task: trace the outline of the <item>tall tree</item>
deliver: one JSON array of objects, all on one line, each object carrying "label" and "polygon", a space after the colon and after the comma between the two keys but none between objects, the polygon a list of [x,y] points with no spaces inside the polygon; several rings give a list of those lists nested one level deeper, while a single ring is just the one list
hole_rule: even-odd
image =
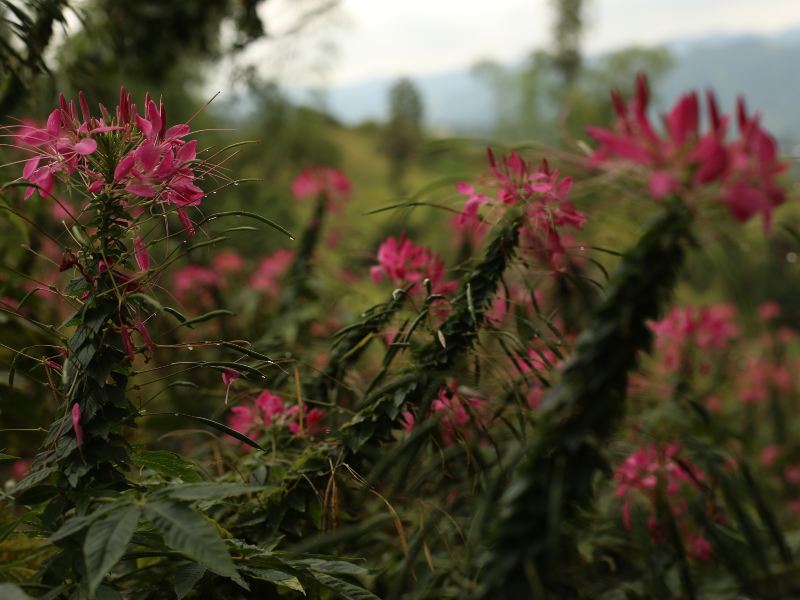
[{"label": "tall tree", "polygon": [[556,15],[553,34],[554,38],[554,66],[559,73],[565,88],[571,88],[577,77],[582,64],[582,60],[580,44],[584,28],[583,12],[585,8],[585,0],[554,0]]},{"label": "tall tree", "polygon": [[405,176],[410,162],[419,149],[422,139],[422,124],[424,112],[422,99],[414,83],[409,78],[402,78],[393,85],[389,92],[389,103],[390,107],[389,118],[384,131],[383,142],[383,149],[389,161],[389,176],[392,184],[398,192],[403,193]]}]

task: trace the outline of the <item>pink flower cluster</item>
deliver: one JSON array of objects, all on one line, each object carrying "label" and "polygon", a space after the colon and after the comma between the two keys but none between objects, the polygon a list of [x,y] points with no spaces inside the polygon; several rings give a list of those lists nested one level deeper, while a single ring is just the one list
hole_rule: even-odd
[{"label": "pink flower cluster", "polygon": [[[455,380],[451,380],[446,387],[441,388],[431,405],[432,413],[441,417],[439,430],[443,443],[448,446],[454,445],[458,438],[471,439],[482,419],[482,415],[486,407],[486,402],[481,398],[460,393],[458,384]],[[412,430],[417,422],[412,412],[406,411],[403,416],[406,430]]]},{"label": "pink flower cluster", "polygon": [[[190,132],[189,125],[181,124],[166,128],[167,119],[164,105],[157,106],[148,95],[145,99],[145,116],[139,115],[130,95],[122,88],[114,117],[100,104],[101,118],[93,117],[83,94],[79,93],[80,117],[73,101],[67,103],[62,94],[59,107],[48,116],[46,127],[41,129],[23,123],[16,137],[18,146],[28,149],[36,147],[38,153],[26,162],[22,177],[32,185],[24,192],[27,199],[38,189],[41,196],[50,196],[54,186],[54,175],[62,170],[69,175],[77,174],[88,193],[108,192],[115,195],[124,192],[130,198],[156,198],[175,207],[186,230],[193,234],[194,228],[184,208],[199,205],[205,193],[195,184],[196,142],[183,140]],[[97,150],[100,135],[107,135],[114,145],[126,147],[127,151],[117,162],[112,176],[101,171],[105,166],[91,158]]]},{"label": "pink flower cluster", "polygon": [[743,222],[758,214],[762,216],[766,230],[770,227],[772,211],[784,201],[786,195],[774,178],[786,169],[787,164],[778,160],[776,141],[760,125],[758,116],[748,116],[743,100],[738,100],[737,108],[738,138],[731,142],[726,141],[729,117],[720,113],[715,97],[710,91],[707,96],[709,130],[700,131],[700,103],[696,92],[683,95],[664,118],[665,134],[660,136],[647,115],[650,96],[646,79],[641,73],[637,78],[634,98],[627,104],[617,91],[611,93],[617,120],[614,130],[597,127],[588,127],[588,133],[600,144],[590,159],[596,165],[605,165],[618,159],[646,167],[649,171],[649,185],[651,194],[658,199],[712,183],[721,184],[721,199],[728,207],[736,220]]},{"label": "pink flower cluster", "polygon": [[223,287],[223,280],[218,271],[203,265],[191,264],[177,270],[173,274],[173,286],[172,290],[175,296],[181,303],[197,305],[203,308],[210,308],[216,304],[215,293]]},{"label": "pink flower cluster", "polygon": [[233,429],[245,435],[251,439],[256,440],[270,427],[287,427],[292,434],[313,437],[323,432],[320,422],[324,416],[323,412],[315,408],[310,410],[305,405],[302,415],[298,404],[287,406],[281,398],[265,390],[256,397],[252,405],[241,405],[232,407],[228,419],[228,425]]},{"label": "pink flower cluster", "polygon": [[656,347],[664,354],[664,365],[670,372],[681,368],[681,362],[686,356],[686,352],[695,349],[702,350],[701,372],[707,371],[709,366],[706,360],[709,351],[717,351],[726,349],[733,338],[739,334],[739,328],[736,322],[736,308],[728,304],[718,304],[706,307],[674,307],[662,320],[649,324],[656,337]]},{"label": "pink flower cluster", "polygon": [[260,262],[256,270],[250,278],[250,287],[263,292],[272,297],[277,297],[280,290],[281,277],[287,272],[294,260],[294,252],[286,249],[279,249],[272,254],[263,258]]},{"label": "pink flower cluster", "polygon": [[378,264],[370,268],[370,274],[374,282],[379,283],[385,275],[394,284],[413,283],[413,290],[419,290],[423,281],[427,278],[431,283],[431,289],[434,294],[446,294],[455,290],[458,286],[458,282],[445,280],[445,271],[443,261],[427,247],[417,246],[403,235],[398,239],[392,236],[380,245],[377,255]]},{"label": "pink flower cluster", "polygon": [[344,201],[348,199],[352,189],[352,185],[349,179],[339,170],[325,167],[313,166],[304,168],[291,184],[292,194],[298,199],[312,198],[324,194],[327,198],[329,210],[338,210]]},{"label": "pink flower cluster", "polygon": [[659,490],[665,493],[671,511],[679,526],[690,554],[700,560],[710,560],[712,547],[703,536],[692,532],[688,522],[688,504],[686,500],[686,494],[698,489],[700,484],[705,481],[703,474],[697,467],[680,457],[681,449],[678,443],[670,443],[663,446],[652,444],[641,447],[628,456],[615,470],[614,477],[617,484],[615,495],[622,501],[621,512],[624,526],[629,530],[631,526],[630,508],[633,501],[641,499],[648,503],[650,514],[647,525],[654,541],[659,542],[664,539],[664,534],[656,516]]},{"label": "pink flower cluster", "polygon": [[788,365],[774,360],[762,358],[750,357],[739,372],[737,377],[739,381],[738,390],[740,401],[745,404],[761,404],[767,401],[771,391],[777,392],[785,395],[794,388],[794,377]]},{"label": "pink flower cluster", "polygon": [[474,228],[480,226],[479,208],[487,203],[501,206],[524,204],[527,218],[523,232],[526,245],[540,261],[556,269],[563,268],[562,261],[566,254],[559,230],[565,227],[581,229],[587,219],[566,197],[572,188],[572,179],[568,177],[561,178],[557,170],[551,170],[546,160],[535,168],[514,151],[498,163],[490,149],[488,153],[490,171],[481,183],[497,189],[493,197],[479,193],[473,185],[461,182],[456,185],[457,191],[468,198],[457,222],[459,226]]}]

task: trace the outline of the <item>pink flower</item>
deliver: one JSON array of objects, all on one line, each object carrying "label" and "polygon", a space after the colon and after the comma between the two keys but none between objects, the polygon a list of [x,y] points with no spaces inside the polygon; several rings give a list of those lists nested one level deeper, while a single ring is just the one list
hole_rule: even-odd
[{"label": "pink flower", "polygon": [[[656,520],[659,483],[666,494],[673,515],[685,531],[688,507],[683,495],[697,489],[700,483],[705,481],[703,474],[697,467],[680,456],[681,448],[677,443],[670,443],[662,446],[651,444],[641,447],[629,455],[614,471],[614,479],[618,483],[614,495],[622,501],[621,512],[623,523],[626,529],[631,529],[630,513],[631,503],[639,498],[647,502],[650,510],[650,531],[655,541],[660,541],[661,533]],[[688,536],[693,535],[687,531]]]},{"label": "pink flower", "polygon": [[199,265],[189,265],[173,273],[173,292],[178,300],[183,303],[193,303],[205,307],[215,305],[214,293],[221,288],[222,282],[217,272],[207,267]]},{"label": "pink flower", "polygon": [[347,200],[351,192],[352,185],[348,178],[339,170],[325,167],[306,167],[294,180],[291,185],[292,194],[298,199],[304,199],[324,194],[328,201],[328,210],[338,210],[342,203]]},{"label": "pink flower", "polygon": [[250,433],[254,426],[256,421],[255,419],[256,415],[250,406],[239,405],[241,406],[235,406],[230,409],[230,414],[228,418],[228,426],[237,431],[250,437],[253,438]]},{"label": "pink flower", "polygon": [[236,273],[242,270],[244,263],[244,259],[237,253],[233,251],[223,251],[215,256],[212,260],[212,264],[215,270],[221,274]]},{"label": "pink flower", "polygon": [[81,410],[79,404],[75,403],[72,408],[71,413],[71,418],[76,439],[78,447],[81,447],[84,441],[84,432],[80,422]]},{"label": "pink flower", "polygon": [[[441,419],[439,429],[442,440],[445,445],[449,446],[455,443],[458,437],[469,439],[473,437],[476,430],[480,425],[486,405],[483,399],[473,396],[465,396],[459,393],[456,380],[451,380],[446,387],[441,388],[431,405],[432,412],[439,415]],[[412,412],[406,411],[403,416],[404,428],[408,431],[414,428],[416,421]]]},{"label": "pink flower", "polygon": [[378,250],[377,255],[378,264],[370,268],[370,275],[374,282],[378,283],[385,276],[395,284],[411,283],[414,290],[419,290],[424,279],[430,279],[433,294],[446,294],[455,290],[458,286],[458,282],[445,280],[445,271],[443,261],[427,247],[415,245],[403,235],[398,239],[394,237],[390,237],[382,243]]},{"label": "pink flower", "polygon": [[566,253],[562,243],[560,230],[565,227],[581,229],[586,219],[567,198],[572,186],[572,181],[570,177],[561,178],[558,171],[552,170],[546,160],[535,169],[514,151],[498,163],[489,149],[490,172],[484,179],[484,185],[498,189],[493,198],[477,191],[473,185],[462,182],[456,185],[457,191],[468,198],[456,224],[461,227],[482,223],[478,213],[480,207],[487,204],[503,207],[508,205],[525,204],[527,218],[523,228],[525,244],[539,260],[555,269],[563,268],[562,260]]},{"label": "pink flower", "polygon": [[787,482],[793,485],[800,484],[800,465],[796,464],[791,464],[793,465],[788,465],[784,471],[784,477]]},{"label": "pink flower", "polygon": [[705,561],[711,560],[712,556],[712,546],[704,536],[700,535],[688,534],[688,551],[691,556],[698,560]]},{"label": "pink flower", "polygon": [[782,453],[781,448],[775,444],[771,444],[764,447],[761,451],[759,456],[761,464],[766,468],[772,467],[778,459]]},{"label": "pink flower", "polygon": [[721,115],[714,95],[708,92],[707,101],[709,129],[705,132],[700,131],[700,105],[697,94],[693,92],[682,96],[664,118],[666,135],[658,135],[647,115],[649,92],[645,76],[638,75],[635,97],[626,105],[617,91],[611,93],[617,120],[614,129],[590,127],[587,132],[600,144],[591,157],[591,163],[598,166],[612,166],[615,161],[629,162],[648,168],[650,193],[657,199],[717,182],[721,187],[720,200],[726,204],[734,218],[741,222],[760,214],[763,218],[765,230],[770,228],[772,210],[784,202],[786,192],[775,182],[775,177],[787,169],[787,164],[778,160],[777,145],[773,137],[760,127],[758,116],[748,117],[742,98],[737,104],[738,139],[726,143],[728,115]]},{"label": "pink flower", "polygon": [[781,308],[779,304],[773,301],[766,301],[758,306],[758,315],[761,320],[765,322],[771,321],[779,317],[781,313]]},{"label": "pink flower", "polygon": [[223,368],[221,376],[222,378],[223,384],[229,387],[236,379],[240,378],[241,374],[237,369],[227,368]]},{"label": "pink flower", "polygon": [[295,435],[302,435],[308,437],[314,437],[322,432],[322,428],[319,424],[324,416],[323,412],[316,408],[309,410],[307,406],[304,406],[305,414],[301,416],[298,405],[294,405],[287,410],[287,414],[297,418],[289,422],[288,427],[291,432]]},{"label": "pink flower", "polygon": [[[228,420],[229,426],[255,440],[263,434],[268,427],[285,428],[294,435],[302,435],[306,437],[313,437],[319,435],[323,430],[320,424],[325,414],[317,408],[309,410],[308,406],[304,405],[302,417],[298,405],[287,406],[280,397],[264,390],[255,399],[252,406],[243,405],[232,407]],[[246,452],[248,447],[241,446]]]},{"label": "pink flower", "polygon": [[30,461],[23,459],[18,459],[12,463],[12,475],[16,481],[21,481],[25,476],[27,472],[30,467]]},{"label": "pink flower", "polygon": [[294,260],[294,254],[291,250],[281,249],[273,253],[273,254],[262,259],[254,274],[250,277],[250,287],[263,292],[272,297],[277,297],[280,291],[280,279],[287,271]]},{"label": "pink flower", "polygon": [[255,401],[255,406],[261,410],[264,424],[268,426],[273,424],[279,422],[285,413],[285,407],[283,401],[278,397],[265,390],[259,394]]},{"label": "pink flower", "polygon": [[[650,326],[656,337],[656,347],[664,354],[664,367],[671,371],[679,369],[684,358],[686,351],[692,348],[708,351],[722,351],[728,347],[732,339],[738,335],[739,328],[735,321],[736,309],[732,305],[718,304],[705,307],[675,307],[660,321],[652,322]],[[701,364],[701,371],[705,370]]]}]

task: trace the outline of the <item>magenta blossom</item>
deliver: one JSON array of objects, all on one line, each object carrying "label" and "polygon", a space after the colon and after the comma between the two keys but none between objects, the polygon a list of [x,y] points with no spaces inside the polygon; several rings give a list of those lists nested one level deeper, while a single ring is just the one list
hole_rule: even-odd
[{"label": "magenta blossom", "polygon": [[497,162],[492,151],[488,150],[490,171],[481,179],[484,185],[495,190],[493,196],[478,192],[472,184],[461,182],[456,185],[457,191],[468,198],[456,222],[458,228],[477,227],[482,223],[479,213],[480,206],[487,205],[502,207],[519,204],[524,207],[526,219],[522,229],[524,244],[540,261],[555,269],[563,268],[563,258],[566,254],[560,231],[565,227],[581,229],[586,221],[585,215],[576,209],[567,198],[572,186],[572,179],[568,177],[561,178],[558,171],[552,170],[546,160],[534,168],[514,151]]},{"label": "magenta blossom", "polygon": [[631,529],[631,520],[630,509],[633,502],[639,500],[647,503],[650,514],[648,524],[651,536],[657,542],[662,541],[665,537],[657,518],[658,493],[663,490],[671,512],[684,538],[689,541],[688,550],[697,560],[708,560],[710,556],[710,545],[703,537],[691,530],[689,521],[687,496],[698,491],[705,480],[703,473],[694,465],[681,456],[681,446],[675,442],[660,446],[652,444],[641,447],[628,456],[614,471],[614,478],[617,483],[615,494],[622,502],[621,510],[623,523],[626,529]]},{"label": "magenta blossom", "polygon": [[[126,206],[141,198],[158,200],[175,208],[186,230],[191,233],[195,231],[186,211],[187,207],[198,205],[205,194],[196,184],[197,142],[183,139],[191,132],[189,126],[183,123],[166,128],[166,110],[162,102],[158,107],[148,94],[144,101],[145,116],[139,115],[128,93],[122,88],[120,92],[120,102],[113,117],[101,104],[99,118],[92,115],[83,93],[79,94],[80,115],[75,104],[60,97],[60,106],[51,113],[44,128],[38,128],[28,123],[21,125],[15,138],[17,146],[37,152],[24,166],[22,178],[32,184],[25,192],[26,199],[38,189],[41,196],[49,196],[53,191],[56,173],[62,172],[77,179],[88,194],[106,193],[120,198]],[[102,173],[107,167],[104,157],[95,158],[99,139],[109,141],[118,146],[123,145],[127,152],[114,166],[112,180],[108,181]]]},{"label": "magenta blossom", "polygon": [[80,405],[76,402],[73,406],[71,410],[71,418],[76,439],[78,447],[82,447],[84,440],[84,432],[80,420],[81,416],[81,412]]},{"label": "magenta blossom", "polygon": [[413,283],[413,289],[420,289],[422,282],[427,278],[431,283],[433,294],[446,294],[455,290],[458,286],[457,282],[445,280],[445,271],[443,261],[427,247],[417,246],[403,235],[398,239],[394,237],[390,237],[382,243],[378,250],[377,255],[378,264],[370,268],[370,275],[377,284],[386,276],[391,282],[401,285],[405,283]]},{"label": "magenta blossom", "polygon": [[272,297],[277,297],[280,291],[280,284],[282,276],[287,272],[294,259],[294,253],[286,249],[279,249],[271,255],[262,259],[257,268],[250,279],[250,287],[256,290],[263,292]]},{"label": "magenta blossom", "polygon": [[318,196],[323,193],[328,201],[328,210],[337,210],[350,195],[352,187],[350,180],[339,170],[331,168],[314,166],[305,168],[294,180],[291,185],[292,193],[296,199],[304,199]]},{"label": "magenta blossom", "polygon": [[609,166],[618,161],[644,166],[648,171],[650,192],[657,199],[715,183],[720,185],[720,200],[725,203],[736,220],[742,222],[761,214],[766,230],[770,227],[772,210],[784,202],[785,192],[775,181],[776,176],[786,170],[787,165],[778,159],[776,141],[760,125],[758,116],[748,117],[742,98],[737,102],[737,119],[739,138],[731,142],[726,141],[730,116],[720,114],[714,94],[707,93],[708,128],[704,133],[700,128],[700,102],[695,92],[683,95],[664,118],[664,134],[658,133],[647,115],[650,96],[646,79],[641,73],[637,78],[635,96],[629,103],[625,103],[617,91],[611,93],[617,120],[614,130],[591,126],[587,132],[600,144],[589,161],[598,166]]},{"label": "magenta blossom", "polygon": [[656,346],[663,354],[665,368],[671,372],[683,367],[682,362],[694,348],[701,350],[701,372],[705,372],[709,369],[708,353],[712,351],[721,351],[726,349],[734,337],[738,335],[739,328],[736,322],[736,309],[731,304],[718,304],[706,307],[685,306],[672,308],[661,320],[649,324],[656,337]]},{"label": "magenta blossom", "polygon": [[[304,405],[302,414],[298,405],[288,405],[279,397],[264,389],[255,399],[252,405],[232,406],[227,425],[254,440],[258,439],[269,427],[286,428],[294,435],[312,437],[319,435],[323,430],[319,422],[324,418],[324,413],[316,408],[309,410],[308,406]],[[247,447],[241,446],[246,451]]]}]

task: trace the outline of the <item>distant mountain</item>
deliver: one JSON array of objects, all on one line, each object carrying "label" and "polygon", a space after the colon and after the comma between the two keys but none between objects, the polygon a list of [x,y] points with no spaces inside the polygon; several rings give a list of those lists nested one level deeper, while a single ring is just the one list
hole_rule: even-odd
[{"label": "distant mountain", "polygon": [[[800,143],[800,80],[797,73],[800,62],[800,29],[791,29],[775,36],[735,35],[715,35],[677,40],[667,45],[675,59],[675,66],[658,86],[657,95],[665,107],[686,89],[715,89],[724,106],[730,110],[737,94],[746,93],[750,108],[765,114],[765,123],[786,146]],[[427,125],[434,130],[462,133],[472,133],[489,130],[494,115],[492,90],[467,69],[434,75],[418,77],[414,80],[424,100]],[[368,120],[386,119],[387,93],[394,80],[386,78],[334,88],[326,91],[324,108],[344,123],[355,124]],[[293,90],[292,97],[303,98],[302,90]]]}]

